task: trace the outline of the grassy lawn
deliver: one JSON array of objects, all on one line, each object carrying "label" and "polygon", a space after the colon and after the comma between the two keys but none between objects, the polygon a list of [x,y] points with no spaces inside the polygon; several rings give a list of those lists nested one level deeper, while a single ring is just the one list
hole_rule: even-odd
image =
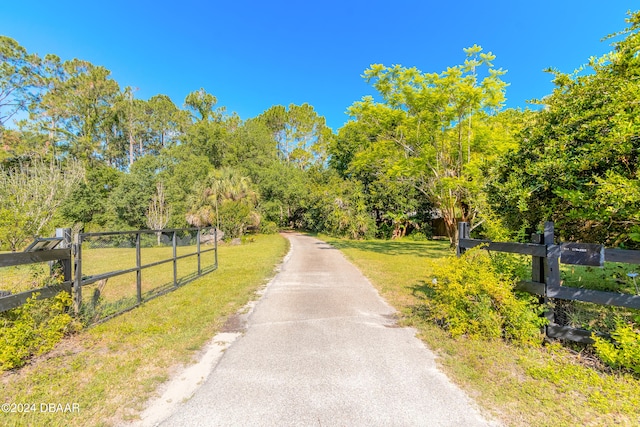
[{"label": "grassy lawn", "polygon": [[[636,284],[628,274],[639,271],[640,266],[631,264],[607,262],[602,268],[585,266],[561,265],[561,278],[563,286],[596,290],[631,295],[636,295],[638,291]],[[640,311],[618,307],[607,307],[594,304],[572,301],[574,302],[561,302],[566,324],[573,327],[590,329],[608,333],[615,329],[615,319],[619,319],[640,321]]]},{"label": "grassy lawn", "polygon": [[616,425],[633,426],[640,425],[640,380],[629,375],[613,374],[604,369],[586,352],[565,349],[555,343],[538,348],[519,348],[500,341],[476,341],[464,338],[452,339],[443,330],[424,320],[420,313],[422,294],[417,290],[430,280],[429,261],[444,262],[449,255],[448,242],[430,241],[419,242],[407,241],[350,241],[321,237],[340,249],[375,285],[383,297],[401,313],[403,324],[415,327],[420,337],[438,356],[439,363],[445,372],[494,417],[511,426],[605,426]]},{"label": "grassy lawn", "polygon": [[146,401],[153,396],[157,387],[181,367],[194,362],[204,344],[211,339],[224,323],[226,317],[232,314],[254,297],[254,292],[266,283],[266,279],[273,275],[275,266],[288,250],[288,242],[279,235],[255,236],[255,241],[238,246],[222,246],[219,250],[219,269],[168,294],[145,303],[139,308],[64,340],[53,351],[21,369],[0,374],[0,403],[33,404],[40,410],[40,403],[77,404],[81,410],[71,413],[4,413],[0,415],[0,425],[100,426],[115,425],[125,420],[135,419]]},{"label": "grassy lawn", "polygon": [[[113,277],[84,286],[82,291],[83,301],[82,319],[86,323],[91,323],[136,305],[137,301],[136,272]],[[142,269],[141,286],[142,299],[146,300],[160,293],[173,289],[173,263],[165,261],[172,259],[173,251],[171,246],[142,246],[141,265],[164,262],[160,265]],[[82,276],[87,277],[136,267],[136,248],[109,247],[93,248],[82,249]],[[50,282],[48,263],[38,263],[0,268],[0,290],[16,293],[44,287]],[[197,256],[197,247],[193,245],[177,247],[177,257],[188,256],[177,261],[177,280],[179,285],[196,276],[198,271]],[[215,264],[215,253],[212,246],[203,244],[201,248],[200,265],[202,270],[212,269]]]}]

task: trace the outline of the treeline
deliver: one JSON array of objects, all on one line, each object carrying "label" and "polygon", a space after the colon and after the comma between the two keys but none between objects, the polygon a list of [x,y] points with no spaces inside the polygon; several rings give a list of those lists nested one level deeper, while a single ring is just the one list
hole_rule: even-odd
[{"label": "treeline", "polygon": [[121,88],[106,68],[76,59],[64,62],[53,54],[39,58],[8,37],[0,37],[0,157],[2,168],[0,194],[0,243],[3,248],[19,249],[30,236],[49,232],[48,227],[64,225],[91,230],[200,226],[218,223],[228,236],[239,236],[249,227],[267,232],[289,226],[356,238],[369,237],[431,236],[432,219],[440,219],[453,243],[458,220],[470,221],[476,233],[495,238],[525,238],[545,220],[555,220],[562,239],[578,239],[632,247],[640,242],[640,185],[638,178],[640,58],[639,13],[628,15],[629,27],[618,35],[611,52],[568,75],[552,69],[557,89],[540,101],[539,111],[503,110],[506,93],[505,72],[494,65],[495,56],[476,46],[466,49],[463,63],[439,73],[424,73],[414,68],[373,64],[363,75],[377,92],[377,99],[366,97],[347,108],[351,120],[334,133],[311,105],[274,106],[255,118],[243,119],[217,105],[216,97],[202,89],[189,93],[180,107],[162,93],[147,100],[136,99],[133,87]]}]

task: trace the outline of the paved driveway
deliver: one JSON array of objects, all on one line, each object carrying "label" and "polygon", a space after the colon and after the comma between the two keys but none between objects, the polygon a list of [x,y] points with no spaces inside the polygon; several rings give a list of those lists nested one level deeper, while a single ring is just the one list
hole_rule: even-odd
[{"label": "paved driveway", "polygon": [[248,320],[245,333],[228,348],[207,379],[190,399],[177,406],[177,410],[160,425],[167,426],[475,426],[494,425],[482,417],[471,400],[436,368],[433,354],[416,338],[414,329],[396,327],[393,309],[385,303],[365,277],[333,247],[312,237],[296,234],[286,234],[291,243],[290,255],[255,307]]}]

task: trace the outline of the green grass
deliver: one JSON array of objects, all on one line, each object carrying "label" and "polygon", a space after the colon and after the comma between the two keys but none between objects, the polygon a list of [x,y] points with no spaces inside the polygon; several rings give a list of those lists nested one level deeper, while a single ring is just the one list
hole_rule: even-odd
[{"label": "green grass", "polygon": [[447,242],[379,241],[347,241],[321,236],[341,250],[373,283],[384,298],[400,312],[402,324],[415,327],[419,336],[438,356],[438,362],[445,372],[484,408],[486,412],[510,426],[577,426],[640,425],[640,380],[629,375],[611,373],[602,368],[587,351],[577,352],[555,344],[537,348],[520,348],[498,341],[472,340],[464,337],[455,339],[420,315],[422,293],[416,291],[425,283],[431,280],[428,261],[445,262],[450,253]]},{"label": "green grass", "polygon": [[617,263],[607,262],[602,268],[585,266],[562,265],[561,270],[561,277],[564,286],[576,287],[611,292],[623,293],[635,295],[636,291],[632,278],[628,277],[627,274],[633,272],[637,272],[640,266],[631,264]]},{"label": "green grass", "polygon": [[[563,286],[631,295],[636,295],[637,291],[632,278],[626,274],[639,271],[639,265],[608,262],[602,268],[585,266],[561,265],[561,282]],[[626,322],[631,321],[640,322],[640,311],[621,307],[603,306],[590,303],[571,301],[557,301],[562,313],[563,323],[569,326],[587,329],[610,334],[615,328],[617,318]],[[640,281],[636,278],[640,286]]]},{"label": "green grass", "polygon": [[[83,301],[82,318],[85,323],[91,323],[113,314],[137,305],[136,272],[109,278],[107,282],[102,281],[83,286]],[[82,250],[82,276],[86,278],[92,276],[136,267],[136,248],[125,248],[111,247],[93,248],[87,247]],[[46,286],[49,278],[49,268],[46,262],[4,268],[0,269],[0,290],[6,290],[17,293]],[[143,301],[155,295],[173,289],[173,262],[166,262],[157,266],[142,269],[141,278],[141,289]],[[179,286],[197,274],[197,249],[195,245],[177,247],[177,256],[192,255],[177,261],[177,277]],[[173,253],[172,246],[141,247],[141,264],[144,265],[172,259]],[[201,251],[209,251],[200,255],[202,269],[212,268],[215,263],[215,255],[210,245],[201,245]]]},{"label": "green grass", "polygon": [[211,339],[224,323],[226,317],[234,313],[247,302],[274,272],[274,267],[286,252],[289,243],[279,235],[256,236],[255,241],[238,246],[224,246],[220,248],[218,270],[172,292],[143,304],[138,308],[66,339],[51,352],[19,370],[3,373],[0,377],[0,403],[76,403],[80,405],[80,413],[48,413],[2,414],[0,420],[1,425],[101,426],[114,425],[135,418],[160,384],[168,379],[177,368],[193,363],[204,344]]},{"label": "green grass", "polygon": [[13,294],[42,287],[49,276],[49,266],[45,263],[34,264],[6,267],[0,268],[0,290],[9,291]]},{"label": "green grass", "polygon": [[[136,273],[131,273],[110,278],[105,282],[99,282],[83,287],[83,317],[90,322],[100,319],[137,304]],[[102,248],[83,250],[82,255],[83,276],[92,276],[116,270],[122,270],[135,267],[136,254],[135,249],[127,248]],[[141,291],[143,300],[148,299],[159,293],[173,289],[173,262],[166,262],[156,266],[143,269],[141,275]],[[189,254],[193,256],[177,260],[177,273],[178,285],[185,282],[185,278],[196,275],[197,267],[196,246],[191,246],[177,247],[177,255],[181,256]],[[141,264],[144,265],[167,260],[172,258],[172,247],[144,247],[141,251]],[[214,251],[201,253],[201,269],[212,267],[215,263]],[[203,245],[201,249],[206,250],[212,247]]]}]

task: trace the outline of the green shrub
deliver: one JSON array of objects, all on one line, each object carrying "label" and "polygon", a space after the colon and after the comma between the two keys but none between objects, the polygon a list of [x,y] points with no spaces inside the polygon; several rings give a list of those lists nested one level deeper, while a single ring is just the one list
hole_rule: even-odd
[{"label": "green shrub", "polygon": [[429,286],[430,290],[427,306],[429,317],[448,329],[452,336],[466,335],[473,338],[501,338],[519,344],[537,344],[541,342],[541,328],[546,320],[540,316],[542,309],[535,298],[525,294],[516,294],[513,289],[514,279],[509,275],[499,272],[487,252],[481,249],[469,251],[459,258],[454,256],[432,263],[433,278]]},{"label": "green shrub", "polygon": [[252,209],[248,204],[242,201],[224,200],[219,207],[220,228],[225,234],[225,238],[230,239],[236,238],[242,236],[246,228],[252,221]]},{"label": "green shrub", "polygon": [[594,347],[600,359],[612,368],[633,371],[636,375],[640,375],[640,332],[634,329],[630,324],[618,320],[615,330],[610,334],[615,342],[610,341],[594,335]]},{"label": "green shrub", "polygon": [[428,240],[428,236],[424,233],[420,231],[413,231],[408,237],[410,240],[415,241],[424,241]]},{"label": "green shrub", "polygon": [[278,226],[275,222],[271,221],[262,221],[260,225],[260,233],[265,234],[274,234],[278,232]]},{"label": "green shrub", "polygon": [[0,371],[7,370],[23,366],[30,357],[43,354],[51,350],[62,338],[66,333],[75,329],[76,324],[67,312],[72,300],[70,294],[61,291],[56,297],[44,300],[37,300],[38,293],[34,293],[33,297],[28,299],[24,305],[0,314]]}]

